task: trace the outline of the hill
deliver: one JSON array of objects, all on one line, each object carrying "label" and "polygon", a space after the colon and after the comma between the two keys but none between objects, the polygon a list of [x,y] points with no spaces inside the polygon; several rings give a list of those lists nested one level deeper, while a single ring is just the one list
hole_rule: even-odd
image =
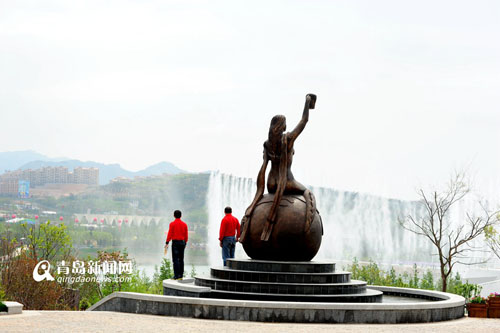
[{"label": "hill", "polygon": [[17,151],[15,152],[0,152],[0,174],[6,170],[27,169],[36,169],[49,166],[62,166],[66,167],[71,171],[76,167],[94,167],[99,168],[99,184],[104,185],[109,183],[112,178],[121,177],[133,178],[137,176],[142,177],[165,174],[174,174],[187,173],[169,162],[161,162],[136,172],[124,169],[118,164],[105,164],[92,161],[82,161],[74,159],[59,159],[51,158],[33,151]]},{"label": "hill", "polygon": [[31,150],[27,150],[24,151],[0,152],[0,174],[8,170],[12,171],[18,169],[23,165],[31,161],[37,160],[42,161],[51,161],[56,160]]}]

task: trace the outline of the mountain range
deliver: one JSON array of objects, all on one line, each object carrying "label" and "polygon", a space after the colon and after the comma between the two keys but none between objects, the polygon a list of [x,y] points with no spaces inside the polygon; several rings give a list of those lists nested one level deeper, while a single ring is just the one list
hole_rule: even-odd
[{"label": "mountain range", "polygon": [[171,174],[188,173],[180,169],[170,162],[162,162],[158,163],[136,172],[124,169],[118,164],[105,164],[92,161],[82,161],[73,159],[61,158],[51,158],[30,150],[28,151],[0,152],[0,174],[6,171],[11,171],[19,169],[36,169],[49,166],[62,166],[67,167],[70,171],[77,167],[94,167],[99,168],[99,181],[100,185],[108,184],[111,179],[118,177],[125,177],[132,178],[136,176],[144,176],[159,175],[164,173]]}]

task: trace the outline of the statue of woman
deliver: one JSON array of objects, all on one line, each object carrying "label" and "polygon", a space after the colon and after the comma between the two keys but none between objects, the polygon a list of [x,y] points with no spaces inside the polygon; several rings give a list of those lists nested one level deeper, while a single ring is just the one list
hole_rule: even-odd
[{"label": "statue of woman", "polygon": [[314,198],[311,192],[306,189],[304,185],[295,180],[291,170],[291,166],[294,152],[293,144],[305,127],[309,117],[309,110],[314,109],[316,100],[316,95],[312,94],[307,94],[302,118],[293,131],[285,133],[286,129],[286,120],[285,116],[281,115],[274,116],[271,121],[268,138],[264,143],[263,162],[257,177],[257,190],[253,201],[246,211],[242,221],[242,233],[239,241],[244,242],[245,236],[248,230],[251,217],[256,205],[263,196],[265,184],[265,175],[267,167],[269,161],[271,161],[271,169],[268,176],[267,183],[268,192],[274,195],[273,203],[269,212],[266,224],[261,236],[261,241],[268,241],[274,225],[279,205],[284,194],[295,194],[304,195],[308,204],[308,212],[306,221],[312,219],[312,214],[316,211]]}]

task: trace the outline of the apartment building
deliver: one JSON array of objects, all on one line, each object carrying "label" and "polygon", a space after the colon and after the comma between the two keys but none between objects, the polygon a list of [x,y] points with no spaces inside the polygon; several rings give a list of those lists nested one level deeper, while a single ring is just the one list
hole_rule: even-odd
[{"label": "apartment building", "polygon": [[47,184],[78,184],[99,185],[99,169],[95,168],[75,167],[73,171],[69,171],[67,167],[59,166],[55,167],[45,167],[37,169],[31,169],[10,171],[0,175],[0,194],[16,194],[18,190],[18,185],[20,180],[29,181],[31,187],[41,186]]}]

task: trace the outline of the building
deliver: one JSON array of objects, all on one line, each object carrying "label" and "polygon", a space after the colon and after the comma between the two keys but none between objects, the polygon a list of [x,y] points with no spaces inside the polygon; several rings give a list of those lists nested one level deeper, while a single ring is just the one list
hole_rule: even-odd
[{"label": "building", "polygon": [[19,180],[14,178],[1,178],[0,181],[0,194],[18,195],[17,194],[18,192]]},{"label": "building", "polygon": [[37,169],[31,169],[10,171],[0,175],[0,194],[18,194],[19,181],[29,181],[31,187],[42,186],[46,184],[76,184],[99,185],[99,169],[95,168],[75,167],[72,172],[68,171],[68,168],[61,166],[54,167],[45,167]]},{"label": "building", "polygon": [[69,173],[69,178],[73,178],[71,183],[77,184],[80,184],[97,185],[99,181],[99,169],[97,168],[91,168],[75,167],[71,177],[71,173]]}]

